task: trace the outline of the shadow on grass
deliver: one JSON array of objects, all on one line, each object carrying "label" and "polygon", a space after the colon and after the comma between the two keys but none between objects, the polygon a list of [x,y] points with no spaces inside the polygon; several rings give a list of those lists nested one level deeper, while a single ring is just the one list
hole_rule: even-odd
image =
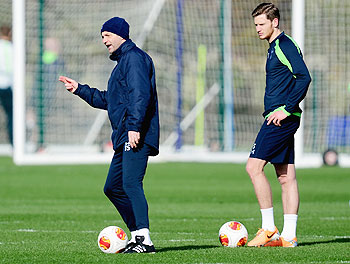
[{"label": "shadow on grass", "polygon": [[337,243],[343,243],[350,242],[350,238],[338,238],[334,239],[325,241],[321,241],[307,242],[298,243],[298,246],[304,246],[320,244]]},{"label": "shadow on grass", "polygon": [[221,246],[207,245],[197,245],[199,246],[193,245],[189,245],[187,246],[182,246],[172,247],[168,247],[157,249],[157,252],[177,251],[179,250],[183,251],[184,250],[197,250],[204,249],[217,248]]}]

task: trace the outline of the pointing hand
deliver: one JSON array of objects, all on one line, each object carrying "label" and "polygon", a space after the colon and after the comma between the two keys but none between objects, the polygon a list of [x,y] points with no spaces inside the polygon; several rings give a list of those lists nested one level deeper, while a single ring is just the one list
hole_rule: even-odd
[{"label": "pointing hand", "polygon": [[75,91],[78,87],[78,82],[77,82],[74,80],[64,76],[60,76],[59,79],[59,81],[63,82],[66,88],[69,92],[74,93]]}]

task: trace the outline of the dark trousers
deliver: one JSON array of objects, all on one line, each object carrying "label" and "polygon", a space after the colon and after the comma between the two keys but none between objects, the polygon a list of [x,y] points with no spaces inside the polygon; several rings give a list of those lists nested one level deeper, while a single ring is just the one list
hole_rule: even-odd
[{"label": "dark trousers", "polygon": [[10,87],[6,89],[0,89],[0,103],[2,106],[6,115],[7,119],[7,130],[9,141],[11,144],[12,146],[13,142],[13,109],[12,94],[12,90]]},{"label": "dark trousers", "polygon": [[143,228],[149,228],[148,207],[143,188],[143,180],[146,170],[148,158],[151,152],[151,147],[146,144],[141,145],[135,150],[130,147],[129,143],[125,143],[122,147],[115,151],[109,170],[104,188],[104,192],[117,209],[130,231],[134,231]]}]

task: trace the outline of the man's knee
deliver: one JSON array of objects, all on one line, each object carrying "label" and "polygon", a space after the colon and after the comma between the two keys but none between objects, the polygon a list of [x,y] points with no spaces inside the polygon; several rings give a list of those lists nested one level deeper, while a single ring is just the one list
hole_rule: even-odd
[{"label": "man's knee", "polygon": [[108,197],[111,195],[112,191],[111,187],[110,186],[106,184],[107,185],[105,185],[103,190],[105,195]]},{"label": "man's knee", "polygon": [[253,174],[254,175],[256,173],[254,173],[256,170],[254,166],[252,166],[252,164],[247,163],[246,166],[246,171],[251,178]]},{"label": "man's knee", "polygon": [[106,183],[103,190],[105,195],[109,198],[112,196],[119,196],[124,194],[124,192],[122,188],[117,186],[117,187]]},{"label": "man's knee", "polygon": [[124,171],[123,176],[123,185],[122,187],[125,192],[128,196],[131,196],[136,195],[142,192],[143,192],[143,181],[145,170],[143,167],[136,169],[133,170],[130,168]]},{"label": "man's knee", "polygon": [[278,176],[278,180],[281,185],[285,185],[291,183],[292,183],[297,180],[296,179],[294,176],[293,176],[285,174],[280,175]]},{"label": "man's knee", "polygon": [[274,164],[277,177],[280,184],[283,185],[296,181],[296,179],[294,165],[282,164]]},{"label": "man's knee", "polygon": [[251,178],[252,178],[261,174],[262,172],[263,174],[264,167],[266,164],[266,162],[264,161],[248,159],[248,161],[246,165],[246,171],[250,177]]},{"label": "man's knee", "polygon": [[288,183],[288,178],[286,174],[283,174],[278,176],[278,180],[281,185],[284,185]]}]

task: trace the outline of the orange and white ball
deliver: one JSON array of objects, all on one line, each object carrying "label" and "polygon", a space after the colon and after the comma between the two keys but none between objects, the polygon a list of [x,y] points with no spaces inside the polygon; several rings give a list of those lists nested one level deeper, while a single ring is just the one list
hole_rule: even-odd
[{"label": "orange and white ball", "polygon": [[230,221],[221,226],[221,227],[219,231],[219,239],[222,246],[229,247],[237,247],[244,246],[247,242],[248,238],[248,234],[247,230],[243,224],[237,221]]},{"label": "orange and white ball", "polygon": [[128,239],[127,235],[123,229],[119,227],[115,226],[109,226],[105,228],[99,233],[98,240],[98,245],[102,252],[107,253],[119,253],[123,251],[126,247],[128,243]]}]

